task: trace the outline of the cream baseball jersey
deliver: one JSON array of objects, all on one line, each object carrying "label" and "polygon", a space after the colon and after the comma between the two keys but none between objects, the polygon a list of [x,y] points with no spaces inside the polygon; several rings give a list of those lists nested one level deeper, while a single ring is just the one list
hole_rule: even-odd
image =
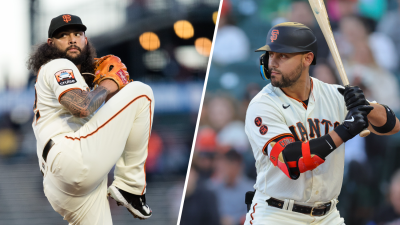
[{"label": "cream baseball jersey", "polygon": [[[34,119],[32,125],[37,141],[37,152],[39,160],[42,160],[42,151],[49,139],[59,134],[78,130],[81,126],[87,122],[92,116],[84,118],[79,118],[75,117],[63,106],[59,102],[62,95],[72,89],[89,90],[88,86],[76,66],[70,61],[66,59],[55,59],[42,66],[37,76],[35,87]],[[42,165],[41,161],[38,165]]]},{"label": "cream baseball jersey", "polygon": [[292,137],[296,141],[300,141],[304,142],[316,138],[320,137],[330,132],[344,120],[347,112],[343,96],[339,93],[337,89],[340,85],[332,85],[324,83],[314,78],[311,78],[311,90],[309,98],[308,105],[301,101],[287,95],[280,89],[269,84],[262,89],[259,94],[254,97],[250,103],[246,115],[245,130],[252,148],[254,156],[256,160],[257,178],[254,187],[257,191],[272,197],[282,199],[291,199],[306,204],[312,205],[316,202],[326,202],[338,197],[342,185],[344,165],[344,143],[330,154],[326,158],[325,162],[313,170],[302,173],[297,180],[293,180],[287,177],[279,168],[274,166],[269,157],[270,152],[272,148],[270,143],[285,137]]}]

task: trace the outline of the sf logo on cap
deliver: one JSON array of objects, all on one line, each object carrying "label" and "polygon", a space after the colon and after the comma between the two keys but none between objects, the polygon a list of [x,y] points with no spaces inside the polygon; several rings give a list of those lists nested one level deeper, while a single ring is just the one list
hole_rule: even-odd
[{"label": "sf logo on cap", "polygon": [[70,21],[71,21],[71,16],[69,15],[64,15],[62,16],[64,21],[67,23]]},{"label": "sf logo on cap", "polygon": [[273,31],[272,29],[271,38],[270,36],[271,42],[275,42],[273,41],[276,40],[279,33],[279,30],[274,29]]}]

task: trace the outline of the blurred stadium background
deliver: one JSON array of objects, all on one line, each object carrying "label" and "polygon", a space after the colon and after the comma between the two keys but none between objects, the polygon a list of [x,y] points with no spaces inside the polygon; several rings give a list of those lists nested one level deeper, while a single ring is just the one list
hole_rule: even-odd
[{"label": "blurred stadium background", "polygon": [[[267,33],[273,25],[287,21],[300,22],[310,27],[317,36],[319,46],[316,66],[311,67],[310,75],[328,83],[342,84],[327,45],[307,1],[283,0],[223,0],[220,17],[197,138],[181,221],[181,225],[213,224],[234,225],[243,224],[247,210],[244,201],[244,192],[252,190],[256,175],[253,154],[244,131],[244,118],[249,101],[268,83],[261,79],[259,69],[259,54],[253,51],[265,44]],[[400,47],[400,1],[392,0],[325,0],[335,38],[351,85],[361,86],[369,99],[388,105],[400,115],[399,83],[400,73],[399,61]],[[389,225],[400,224],[400,174],[398,170],[400,166],[400,134],[387,137],[372,134],[366,138],[356,137],[346,143],[345,170],[343,185],[339,200],[338,208],[347,225]],[[198,223],[193,223],[190,218],[201,218]]]},{"label": "blurred stadium background", "polygon": [[[182,195],[187,168],[207,66],[220,0],[75,0],[63,1],[41,0],[16,0],[0,3],[4,10],[0,17],[0,22],[4,32],[0,38],[3,42],[0,61],[0,225],[67,224],[58,213],[54,212],[43,193],[42,176],[39,170],[36,151],[36,142],[31,125],[33,111],[35,74],[31,74],[26,68],[26,62],[34,46],[46,41],[48,27],[52,18],[65,13],[78,15],[88,28],[86,34],[97,50],[98,56],[113,54],[119,56],[127,66],[131,79],[141,81],[150,85],[154,92],[156,102],[153,129],[150,144],[149,156],[146,164],[148,185],[146,198],[154,213],[152,218],[144,221],[134,220],[131,214],[123,207],[118,207],[114,201],[110,200],[114,224],[176,224]],[[112,171],[109,175],[109,184],[113,179]]]}]

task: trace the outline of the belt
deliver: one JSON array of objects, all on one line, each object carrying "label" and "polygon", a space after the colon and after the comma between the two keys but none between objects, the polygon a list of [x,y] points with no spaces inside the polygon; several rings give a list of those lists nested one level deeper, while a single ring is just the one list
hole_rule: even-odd
[{"label": "belt", "polygon": [[[312,216],[323,216],[330,212],[331,206],[331,202],[328,202],[315,207],[306,206],[302,205],[294,204],[293,205],[292,211],[300,213],[305,214]],[[270,206],[282,209],[285,202],[271,197],[270,199],[266,200],[266,201],[268,204]]]},{"label": "belt", "polygon": [[[55,143],[54,142],[52,139],[50,139],[45,146],[42,153],[42,157],[45,162],[47,162],[47,157],[50,150]],[[41,172],[44,177],[44,171],[43,173],[42,169],[45,169],[45,165],[46,164],[42,163],[42,167]]]},{"label": "belt", "polygon": [[43,150],[42,156],[45,162],[47,162],[46,159],[47,161],[47,157],[50,150],[55,143],[54,142],[52,139],[50,139],[45,146]]}]

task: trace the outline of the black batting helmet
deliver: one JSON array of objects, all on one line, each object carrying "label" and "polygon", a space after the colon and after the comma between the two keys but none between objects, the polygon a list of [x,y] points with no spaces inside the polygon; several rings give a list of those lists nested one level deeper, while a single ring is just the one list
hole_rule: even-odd
[{"label": "black batting helmet", "polygon": [[[256,52],[260,51],[284,53],[312,52],[314,54],[314,58],[312,62],[312,66],[316,64],[317,52],[317,40],[314,34],[311,29],[304,25],[300,23],[294,22],[284,22],[286,23],[281,23],[274,26],[269,30],[267,37],[267,41],[266,45],[256,50]],[[261,77],[265,80],[270,78],[270,74],[268,70],[268,61],[269,55],[264,53],[260,57],[260,61]]]}]

